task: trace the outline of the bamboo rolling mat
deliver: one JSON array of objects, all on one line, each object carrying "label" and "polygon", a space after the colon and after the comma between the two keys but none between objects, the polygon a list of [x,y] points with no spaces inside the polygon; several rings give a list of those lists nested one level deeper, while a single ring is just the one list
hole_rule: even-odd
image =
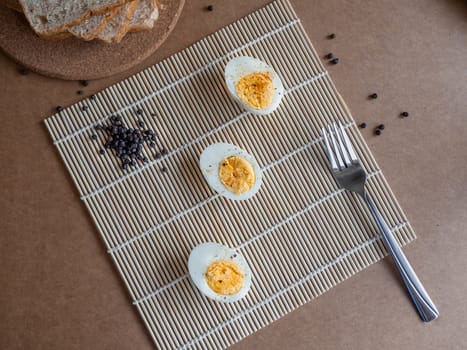
[{"label": "bamboo rolling mat", "polygon": [[[225,348],[311,300],[380,259],[386,254],[373,219],[359,198],[338,188],[327,166],[320,130],[331,121],[340,121],[345,125],[364,167],[369,174],[368,189],[401,245],[406,244],[416,237],[359,132],[349,112],[320,61],[288,1],[279,0],[207,37],[189,48],[97,94],[95,99],[83,100],[46,120],[47,128],[125,283],[133,301],[158,348]],[[253,272],[252,288],[247,296],[238,302],[227,304],[214,302],[202,296],[187,278],[187,259],[192,248],[201,242],[219,242],[238,249],[246,258]],[[255,156],[264,172],[262,189],[251,200],[237,202],[230,201],[214,193],[204,180],[198,165],[201,150],[215,142],[229,142],[239,146]],[[227,96],[223,81],[223,69],[230,58],[241,55],[254,56],[272,65],[282,78],[286,91],[281,105],[272,115],[260,117],[245,112]],[[155,160],[153,148],[145,148],[144,152],[151,160],[148,164],[123,172],[112,154],[98,155],[104,140],[92,141],[93,127],[117,112],[129,126],[141,119],[159,134],[161,146],[169,151],[164,157]],[[142,117],[135,114],[136,108],[144,111]]]}]

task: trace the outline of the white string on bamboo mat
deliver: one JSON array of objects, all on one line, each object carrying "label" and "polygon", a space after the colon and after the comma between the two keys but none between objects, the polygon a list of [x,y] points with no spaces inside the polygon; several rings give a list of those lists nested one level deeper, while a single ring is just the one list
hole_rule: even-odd
[{"label": "white string on bamboo mat", "polygon": [[[346,190],[340,189],[321,198],[283,220],[270,227],[234,248],[240,250],[259,239],[264,237],[279,228],[294,220],[299,217],[308,212],[319,205],[340,194]],[[159,294],[163,291],[175,285],[179,282],[186,278],[188,275],[186,274],[163,286],[143,297],[133,302],[135,305],[150,299]],[[368,178],[371,178],[381,173],[381,170],[379,170],[368,174]],[[109,252],[114,253],[114,250]]]},{"label": "white string on bamboo mat", "polygon": [[60,139],[54,141],[54,144],[59,144],[71,139],[92,128],[98,124],[107,120],[113,115],[124,112],[136,107],[142,103],[161,94],[166,91],[196,76],[234,54],[239,52],[260,42],[283,31],[288,28],[300,22],[300,19],[295,19],[273,30],[268,32],[249,42],[240,46],[217,58],[211,61],[207,64],[192,72],[184,77],[169,84],[163,88],[141,98],[132,103],[109,114],[104,117],[99,119],[95,122],[75,131]]},{"label": "white string on bamboo mat", "polygon": [[[367,247],[381,239],[380,235],[377,236],[354,247],[350,250],[344,253],[301,278],[290,285],[269,296],[258,303],[248,308],[243,310],[227,320],[217,325],[204,333],[181,346],[180,349],[184,349],[197,343],[203,339],[216,332],[233,322],[243,317],[257,309],[269,303],[293,289],[303,284],[318,274],[335,265],[359,251]],[[391,229],[391,234],[405,227],[408,223],[404,222]]]},{"label": "white string on bamboo mat", "polygon": [[[193,140],[168,152],[164,158],[155,159],[140,167],[127,173],[123,176],[85,195],[81,196],[81,200],[86,200],[110,189],[115,186],[140,173],[147,169],[152,167],[174,155],[200,142],[206,138],[234,124],[249,115],[249,112],[243,112],[222,125],[220,125],[199,136]],[[328,74],[328,72],[324,71],[303,81],[284,92],[284,95],[310,84],[321,78],[322,78]]]},{"label": "white string on bamboo mat", "polygon": [[[170,223],[200,208],[221,196],[219,194],[215,194],[210,197],[183,211],[178,213],[158,224],[148,229],[143,232],[138,234],[131,238],[109,249],[108,248],[108,253],[112,253],[116,252],[140,239],[149,235],[153,232]],[[263,167],[262,171],[267,171],[272,168],[278,165],[299,153],[317,144],[322,141],[322,137],[319,137],[311,141],[278,159]],[[344,125],[344,130],[356,124],[353,122]]]}]

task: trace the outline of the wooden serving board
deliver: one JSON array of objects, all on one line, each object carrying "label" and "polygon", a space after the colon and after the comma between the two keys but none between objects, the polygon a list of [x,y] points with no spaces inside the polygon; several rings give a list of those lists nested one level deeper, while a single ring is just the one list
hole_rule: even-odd
[{"label": "wooden serving board", "polygon": [[136,33],[128,33],[120,44],[107,44],[96,40],[89,42],[73,38],[58,41],[46,40],[37,36],[29,26],[23,15],[0,5],[0,46],[3,51],[23,66],[46,76],[70,80],[95,79],[112,75],[131,68],[141,62],[153,53],[165,41],[177,22],[184,5],[185,0],[160,0],[161,7],[160,16],[153,29]]}]

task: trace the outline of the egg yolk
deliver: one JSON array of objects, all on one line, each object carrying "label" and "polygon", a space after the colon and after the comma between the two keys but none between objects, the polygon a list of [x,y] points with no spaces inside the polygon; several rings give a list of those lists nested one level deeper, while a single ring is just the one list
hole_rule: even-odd
[{"label": "egg yolk", "polygon": [[251,73],[241,78],[235,86],[237,94],[244,103],[255,109],[262,109],[271,105],[274,93],[274,88],[271,76],[267,73]]},{"label": "egg yolk", "polygon": [[232,295],[238,293],[243,286],[244,275],[242,271],[239,266],[235,263],[231,261],[223,260],[222,260],[211,263],[206,270],[205,277],[208,285],[212,290],[218,294],[225,295]]},{"label": "egg yolk", "polygon": [[249,191],[255,183],[256,179],[256,175],[252,166],[249,162],[242,158],[238,156],[232,156],[224,159],[221,163],[219,167],[219,178],[222,184],[230,191],[236,194],[242,194]]}]

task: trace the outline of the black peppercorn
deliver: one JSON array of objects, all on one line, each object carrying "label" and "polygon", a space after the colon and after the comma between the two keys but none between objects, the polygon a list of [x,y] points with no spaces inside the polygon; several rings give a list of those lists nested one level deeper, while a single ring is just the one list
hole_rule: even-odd
[{"label": "black peppercorn", "polygon": [[363,122],[363,123],[360,124],[360,128],[364,129],[365,128],[367,127],[367,124]]},{"label": "black peppercorn", "polygon": [[[109,125],[97,124],[94,126],[94,130],[103,132],[107,134],[107,139],[102,150],[99,150],[99,153],[105,152],[105,149],[109,149],[113,150],[115,156],[121,160],[121,170],[127,170],[128,166],[135,167],[140,163],[149,163],[149,159],[143,153],[143,145],[147,142],[150,147],[155,147],[155,143],[151,140],[155,135],[155,131],[148,129],[144,129],[144,122],[140,120],[136,121],[140,129],[125,126],[120,115],[111,115],[108,119]],[[91,139],[98,139],[97,135],[91,135]]]}]

